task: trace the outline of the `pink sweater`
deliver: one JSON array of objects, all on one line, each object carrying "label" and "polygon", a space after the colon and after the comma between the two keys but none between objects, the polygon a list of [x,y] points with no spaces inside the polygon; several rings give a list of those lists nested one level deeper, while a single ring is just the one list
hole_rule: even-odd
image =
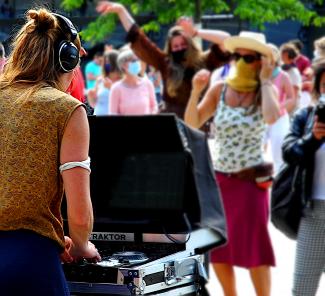
[{"label": "pink sweater", "polygon": [[157,104],[155,94],[154,87],[151,81],[147,78],[143,78],[139,80],[139,84],[134,87],[126,85],[122,80],[117,82],[112,86],[110,96],[109,110],[109,114],[116,115],[137,115],[152,114],[157,112]]}]

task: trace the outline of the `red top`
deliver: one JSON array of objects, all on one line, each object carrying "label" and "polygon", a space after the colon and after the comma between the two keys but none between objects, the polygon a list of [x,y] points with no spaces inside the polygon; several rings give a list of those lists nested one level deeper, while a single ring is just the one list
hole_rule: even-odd
[{"label": "red top", "polygon": [[311,66],[311,62],[310,62],[309,58],[303,55],[299,55],[296,60],[295,62],[298,69],[302,76],[303,74],[304,76],[304,71],[309,67]]},{"label": "red top", "polygon": [[84,78],[81,70],[80,67],[77,67],[74,71],[74,76],[68,90],[68,93],[75,98],[84,103],[85,101],[85,94],[84,96],[85,85]]}]

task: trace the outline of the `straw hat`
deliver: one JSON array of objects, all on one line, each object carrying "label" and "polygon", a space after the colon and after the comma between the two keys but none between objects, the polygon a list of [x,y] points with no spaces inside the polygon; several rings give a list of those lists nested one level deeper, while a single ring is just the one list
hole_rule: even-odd
[{"label": "straw hat", "polygon": [[232,36],[225,39],[224,44],[225,49],[232,53],[236,50],[234,49],[240,48],[252,50],[260,53],[263,55],[267,56],[272,57],[272,50],[266,43],[266,39],[264,34],[255,32],[246,31],[242,31],[238,36]]}]

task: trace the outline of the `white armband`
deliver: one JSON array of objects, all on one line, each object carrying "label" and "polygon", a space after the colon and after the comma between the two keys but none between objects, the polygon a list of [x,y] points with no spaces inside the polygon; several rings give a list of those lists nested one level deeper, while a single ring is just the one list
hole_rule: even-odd
[{"label": "white armband", "polygon": [[59,168],[60,172],[61,173],[66,170],[68,170],[76,167],[80,167],[85,169],[91,172],[90,165],[91,162],[89,156],[86,160],[78,162],[68,162],[61,165],[60,166]]}]

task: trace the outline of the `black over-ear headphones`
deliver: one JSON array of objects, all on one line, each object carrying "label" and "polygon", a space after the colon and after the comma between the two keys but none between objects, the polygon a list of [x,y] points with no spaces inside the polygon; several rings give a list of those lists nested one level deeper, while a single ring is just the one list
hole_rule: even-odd
[{"label": "black over-ear headphones", "polygon": [[69,19],[57,13],[53,13],[59,22],[63,30],[71,34],[71,41],[66,40],[62,40],[58,45],[56,49],[56,55],[58,58],[58,62],[60,66],[60,70],[65,73],[71,72],[79,63],[80,58],[78,49],[73,42],[77,37],[78,33],[76,29],[72,23]]}]

